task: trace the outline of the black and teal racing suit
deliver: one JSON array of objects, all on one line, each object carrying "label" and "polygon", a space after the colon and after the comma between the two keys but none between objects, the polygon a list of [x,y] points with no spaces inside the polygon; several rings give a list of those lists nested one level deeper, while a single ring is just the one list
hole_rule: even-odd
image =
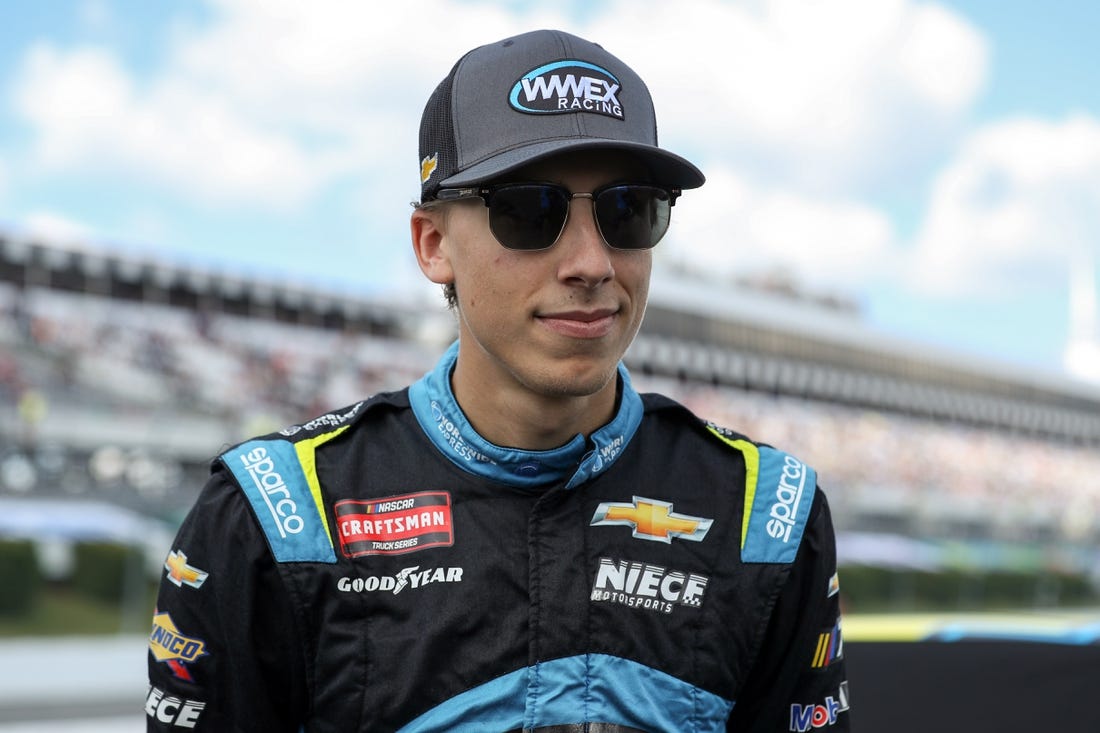
[{"label": "black and teal racing suit", "polygon": [[813,469],[794,457],[703,421],[667,397],[635,393],[627,370],[620,366],[618,411],[608,425],[552,451],[527,451],[491,445],[474,431],[455,402],[448,380],[457,354],[454,346],[431,373],[405,390],[386,394],[233,448],[220,456],[167,559],[149,643],[148,730],[262,731],[269,733],[584,731],[598,732],[847,731],[848,697],[840,625],[834,537],[829,510]]}]

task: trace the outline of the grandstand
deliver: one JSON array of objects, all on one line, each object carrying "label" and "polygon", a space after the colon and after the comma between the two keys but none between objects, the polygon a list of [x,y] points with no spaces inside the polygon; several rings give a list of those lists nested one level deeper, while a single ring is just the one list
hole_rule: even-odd
[{"label": "grandstand", "polygon": [[[409,304],[345,295],[103,251],[0,236],[0,498],[65,497],[96,499],[173,521],[193,502],[210,458],[222,446],[406,384],[428,369],[455,329],[441,302]],[[942,548],[928,542],[957,539],[1055,543],[1059,552],[1081,566],[1095,567],[1089,545],[1100,539],[1100,486],[1088,480],[1100,472],[1100,389],[1085,384],[934,349],[873,331],[850,305],[738,286],[705,287],[675,275],[655,275],[645,326],[626,357],[640,389],[666,391],[708,419],[793,451],[816,466],[830,497],[848,559],[937,564]],[[997,562],[998,552],[985,548],[982,562]]]}]

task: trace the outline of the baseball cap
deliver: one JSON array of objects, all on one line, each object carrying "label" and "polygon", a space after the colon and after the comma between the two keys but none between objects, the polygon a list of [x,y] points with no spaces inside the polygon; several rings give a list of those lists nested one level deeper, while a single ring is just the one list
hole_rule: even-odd
[{"label": "baseball cap", "polygon": [[529,163],[561,152],[585,149],[617,149],[631,152],[646,162],[656,183],[686,189],[701,186],[705,179],[699,169],[684,158],[658,147],[655,111],[647,86],[631,68],[596,44],[559,30],[537,30],[478,47],[463,56],[429,98],[421,119],[419,143],[421,163],[421,201],[433,200],[440,188],[463,187],[491,180]]}]

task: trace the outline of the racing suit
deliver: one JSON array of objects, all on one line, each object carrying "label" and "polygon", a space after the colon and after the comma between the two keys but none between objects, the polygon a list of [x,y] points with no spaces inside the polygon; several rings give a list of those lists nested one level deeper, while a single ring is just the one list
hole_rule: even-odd
[{"label": "racing suit", "polygon": [[551,451],[526,451],[492,445],[473,431],[454,399],[448,380],[458,352],[453,346],[434,370],[415,384],[233,448],[215,460],[211,478],[181,528],[165,566],[150,638],[147,718],[149,731],[380,732],[591,731],[600,733],[847,730],[849,714],[839,615],[834,538],[828,507],[811,468],[792,456],[702,421],[669,398],[635,393],[626,368],[619,366],[619,401],[614,419],[593,434]]}]

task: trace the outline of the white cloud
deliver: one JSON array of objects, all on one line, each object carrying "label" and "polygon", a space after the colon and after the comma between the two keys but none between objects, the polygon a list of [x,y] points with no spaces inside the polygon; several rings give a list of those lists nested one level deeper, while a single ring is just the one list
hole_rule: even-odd
[{"label": "white cloud", "polygon": [[[204,203],[231,206],[245,204],[273,208],[300,206],[336,180],[347,177],[376,178],[407,186],[403,201],[416,191],[416,129],[423,102],[462,51],[446,47],[424,30],[447,28],[446,38],[490,39],[522,30],[524,19],[492,5],[457,6],[443,1],[384,6],[342,0],[321,12],[297,2],[254,2],[219,0],[212,4],[212,21],[200,27],[176,23],[168,40],[164,61],[144,75],[127,67],[113,50],[94,46],[65,50],[40,43],[27,52],[16,86],[15,107],[33,128],[33,163],[53,173],[86,168],[150,182]],[[403,137],[408,144],[398,149],[393,142]]]},{"label": "white cloud", "polygon": [[339,167],[336,156],[323,154],[311,158],[293,139],[240,117],[229,100],[203,94],[201,90],[172,79],[155,82],[147,89],[140,87],[112,55],[92,48],[64,53],[48,45],[38,45],[29,53],[24,74],[15,105],[38,132],[32,150],[36,162],[48,172],[62,172],[75,168],[120,172],[140,180],[150,180],[200,200],[282,206],[298,203]]},{"label": "white cloud", "polygon": [[[131,68],[114,49],[94,45],[62,49],[43,42],[29,49],[18,72],[14,107],[31,126],[29,160],[17,168],[45,176],[93,171],[106,182],[135,181],[211,207],[285,210],[310,206],[336,191],[363,191],[364,248],[379,251],[406,244],[404,213],[417,192],[416,137],[420,111],[430,91],[467,48],[536,27],[561,27],[600,43],[638,70],[656,98],[663,144],[694,159],[708,175],[708,185],[682,199],[663,255],[728,274],[785,270],[807,284],[857,291],[866,278],[892,276],[896,262],[896,236],[887,216],[860,201],[868,189],[899,178],[948,148],[986,79],[989,52],[984,37],[958,16],[936,5],[908,0],[836,0],[827,4],[782,0],[674,3],[663,0],[608,0],[570,19],[566,10],[447,0],[383,4],[330,0],[323,13],[296,0],[209,0],[205,20],[162,23],[163,55],[146,69]],[[952,246],[974,223],[946,193],[938,194],[919,247],[925,286],[947,277],[936,269],[974,270]],[[1020,242],[1019,232],[1043,221],[1030,207],[1020,206],[989,213],[982,223],[990,242],[980,260],[1002,255],[995,243]],[[105,5],[89,0],[82,6],[89,23],[106,24]],[[1010,160],[1027,167],[1018,150]],[[400,226],[377,224],[396,217]]]},{"label": "white cloud", "polygon": [[674,209],[673,226],[667,241],[661,244],[660,255],[700,272],[721,276],[739,274],[760,275],[781,271],[792,276],[796,281],[820,289],[852,291],[869,278],[891,276],[896,258],[896,239],[890,222],[883,213],[854,201],[809,197],[783,190],[755,187],[728,169],[713,169],[704,188],[686,192]]},{"label": "white cloud", "polygon": [[323,12],[291,0],[258,3],[247,0],[216,0],[216,21],[208,27],[178,37],[172,54],[175,72],[220,93],[231,94],[243,108],[281,120],[313,125],[355,128],[370,114],[398,114],[416,121],[427,94],[446,73],[468,43],[486,42],[523,28],[522,17],[496,5],[429,0],[416,4],[371,4],[348,0],[329,0]]},{"label": "white cloud", "polygon": [[671,3],[652,0],[621,0],[584,29],[637,68],[656,95],[664,142],[709,160],[722,160],[761,180],[830,195],[867,190],[896,180],[899,173],[927,163],[930,156],[944,150],[985,82],[989,54],[985,37],[959,17],[935,5],[898,0],[839,0],[812,4],[797,0],[764,0],[752,3]]},{"label": "white cloud", "polygon": [[78,246],[88,243],[91,239],[92,228],[87,225],[59,212],[47,210],[37,210],[28,213],[18,224],[20,235],[25,237],[36,238],[49,242],[63,243],[69,246]]},{"label": "white cloud", "polygon": [[961,147],[958,157],[939,177],[933,189],[928,214],[916,240],[911,271],[913,284],[927,293],[998,297],[1029,291],[1063,291],[1073,257],[1088,247],[1095,253],[1100,232],[1100,120],[1079,115],[1060,122],[1026,119],[1006,120],[976,131]]},{"label": "white cloud", "polygon": [[1067,345],[1064,355],[1063,364],[1067,373],[1083,381],[1091,382],[1100,385],[1100,341],[1071,341]]},{"label": "white cloud", "polygon": [[[617,0],[593,6],[572,21],[561,11],[478,2],[363,3],[352,0],[331,0],[322,11],[294,0],[210,0],[210,12],[202,24],[175,22],[163,29],[165,53],[149,71],[130,70],[114,51],[94,46],[66,50],[39,44],[27,54],[17,87],[17,108],[34,129],[32,152],[48,172],[94,169],[153,183],[209,204],[298,207],[336,180],[377,178],[415,192],[415,130],[425,97],[468,47],[535,27],[564,27],[601,43],[639,70],[657,97],[665,143],[697,158],[704,168],[723,161],[766,183],[830,191],[871,183],[942,143],[939,133],[965,112],[985,77],[986,51],[983,39],[959,18],[936,6],[900,0],[843,0],[822,4],[775,0],[735,5],[713,1],[682,4],[653,0]],[[100,18],[95,0],[88,0],[84,14]]]}]

